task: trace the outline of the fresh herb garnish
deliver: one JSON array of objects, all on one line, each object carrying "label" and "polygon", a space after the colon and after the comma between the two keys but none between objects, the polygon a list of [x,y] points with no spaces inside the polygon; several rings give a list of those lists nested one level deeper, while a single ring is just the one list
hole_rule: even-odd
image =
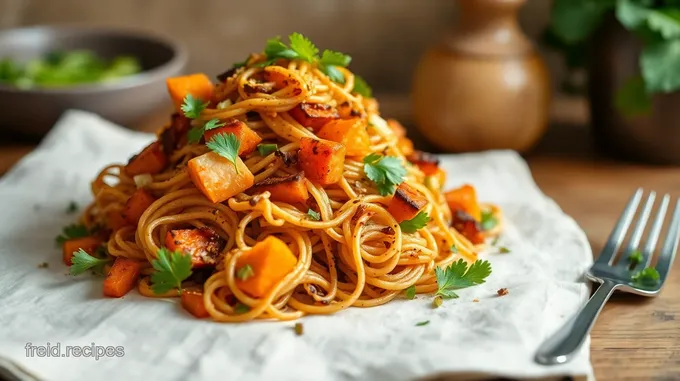
[{"label": "fresh herb garnish", "polygon": [[352,91],[354,93],[361,95],[365,98],[372,98],[372,90],[371,88],[363,78],[357,75],[355,75],[354,80],[354,87]]},{"label": "fresh herb garnish", "polygon": [[235,134],[231,133],[225,134],[221,133],[214,136],[210,141],[206,143],[207,147],[221,156],[229,160],[233,164],[237,174],[239,174],[239,170],[237,164],[238,152],[241,144]]},{"label": "fresh herb garnish", "polygon": [[55,238],[57,244],[62,245],[66,241],[72,239],[85,237],[89,235],[89,231],[84,225],[80,224],[72,224],[64,227],[62,233]]},{"label": "fresh herb garnish", "polygon": [[177,293],[181,294],[181,283],[192,274],[192,260],[191,255],[177,251],[171,252],[165,248],[160,248],[157,253],[157,259],[152,260],[152,266],[156,271],[151,274],[151,289],[156,294],[163,294],[175,288],[179,289]]},{"label": "fresh herb garnish", "polygon": [[326,74],[330,79],[337,83],[343,84],[345,83],[345,79],[342,73],[336,67],[347,67],[351,61],[351,57],[347,55],[337,52],[329,50],[325,50],[322,55],[320,60],[319,65],[320,70]]},{"label": "fresh herb garnish", "polygon": [[201,113],[209,104],[209,102],[204,102],[198,98],[194,98],[192,94],[187,94],[185,97],[181,106],[181,109],[186,117],[190,119],[198,119]]},{"label": "fresh herb garnish", "polygon": [[424,321],[422,321],[415,324],[417,326],[424,326],[430,323],[430,321],[428,320]]},{"label": "fresh herb garnish", "polygon": [[321,220],[321,214],[315,211],[310,208],[307,213],[308,217],[313,220],[317,221]]},{"label": "fresh herb garnish", "polygon": [[237,274],[236,275],[239,280],[244,281],[246,280],[252,276],[256,275],[255,274],[252,268],[249,264],[244,265],[244,266],[237,270]]},{"label": "fresh herb garnish", "polygon": [[74,252],[73,256],[71,260],[72,264],[70,267],[69,271],[71,275],[75,276],[83,273],[90,269],[92,269],[98,273],[102,272],[105,265],[110,262],[110,258],[98,258],[90,255],[81,248],[78,252]]},{"label": "fresh herb garnish", "polygon": [[426,226],[430,219],[430,218],[426,212],[420,212],[412,219],[403,221],[399,224],[403,232],[408,233],[414,233],[418,230]]},{"label": "fresh herb garnish", "polygon": [[634,282],[643,284],[648,285],[657,285],[660,279],[660,275],[656,269],[652,267],[648,267],[636,273],[631,276],[631,280]]},{"label": "fresh herb garnish", "polygon": [[205,132],[213,129],[225,126],[225,124],[218,119],[211,119],[202,126],[193,127],[189,130],[188,135],[188,144],[195,144],[199,142],[203,136]]},{"label": "fresh herb garnish", "polygon": [[438,286],[438,289],[435,295],[445,298],[458,298],[458,296],[453,290],[465,288],[484,283],[486,278],[491,274],[491,266],[489,262],[485,260],[478,260],[468,267],[465,260],[461,259],[451,264],[445,270],[438,266],[434,269]]},{"label": "fresh herb garnish", "polygon": [[260,155],[264,157],[267,156],[273,152],[275,152],[278,148],[277,144],[257,144],[257,149]]},{"label": "fresh herb garnish", "polygon": [[239,302],[239,303],[236,304],[234,308],[235,313],[240,314],[246,313],[250,311],[250,307],[249,306]]},{"label": "fresh herb garnish", "polygon": [[492,212],[488,211],[482,211],[481,216],[481,226],[482,230],[487,231],[493,229],[498,224],[498,220],[497,219]]},{"label": "fresh herb garnish", "polygon": [[634,268],[643,261],[643,257],[642,253],[638,250],[633,250],[630,254],[627,259],[632,270]]},{"label": "fresh herb garnish", "polygon": [[75,201],[71,201],[68,206],[66,210],[67,215],[68,214],[72,214],[78,211],[79,207],[77,203]]},{"label": "fresh herb garnish", "polygon": [[416,295],[416,286],[414,285],[410,286],[405,290],[406,297],[409,299],[414,299]]},{"label": "fresh herb garnish", "polygon": [[403,177],[407,174],[399,159],[395,157],[385,156],[375,153],[371,153],[363,159],[364,165],[364,171],[368,178],[376,184],[379,192],[383,196],[394,194],[396,186],[403,182]]},{"label": "fresh herb garnish", "polygon": [[509,253],[511,252],[508,248],[503,246],[499,248],[499,253]]}]

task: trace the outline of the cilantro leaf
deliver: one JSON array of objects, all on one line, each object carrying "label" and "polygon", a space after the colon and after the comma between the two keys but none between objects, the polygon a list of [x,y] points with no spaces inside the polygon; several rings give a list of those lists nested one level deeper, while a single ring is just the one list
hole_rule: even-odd
[{"label": "cilantro leaf", "polygon": [[319,50],[312,42],[300,33],[295,32],[289,36],[290,48],[295,51],[300,59],[313,63],[318,59],[318,54]]},{"label": "cilantro leaf", "polygon": [[416,286],[414,285],[410,286],[405,290],[406,297],[409,299],[414,299],[416,295]]},{"label": "cilantro leaf", "polygon": [[371,88],[363,78],[357,75],[355,75],[354,80],[354,87],[352,91],[354,93],[361,95],[365,98],[372,98],[372,90]]},{"label": "cilantro leaf", "polygon": [[315,211],[310,208],[307,213],[310,219],[317,221],[321,220],[321,214]]},{"label": "cilantro leaf", "polygon": [[627,259],[632,270],[635,267],[643,261],[643,257],[642,253],[638,250],[633,250],[630,254]]},{"label": "cilantro leaf", "polygon": [[235,169],[237,174],[239,173],[238,166],[237,167],[238,152],[241,144],[235,134],[231,133],[225,134],[221,133],[214,136],[210,141],[206,143],[207,147],[233,163]]},{"label": "cilantro leaf", "polygon": [[236,275],[239,280],[244,281],[246,280],[252,276],[256,275],[255,274],[252,268],[249,264],[244,265],[244,266],[237,270],[237,274]]},{"label": "cilantro leaf", "polygon": [[219,121],[221,120],[217,119],[210,119],[209,121],[205,123],[204,128],[205,131],[208,131],[217,128],[225,126],[225,123]]},{"label": "cilantro leaf", "polygon": [[481,222],[480,220],[482,230],[487,231],[493,229],[498,224],[498,220],[497,219],[493,214],[492,212],[488,211],[482,211],[481,216]]},{"label": "cilantro leaf", "polygon": [[176,288],[181,295],[181,283],[191,275],[192,261],[191,255],[185,254],[179,251],[171,252],[165,248],[159,248],[157,255],[157,259],[152,260],[152,266],[156,271],[151,274],[151,288],[154,293],[158,294],[162,294]]},{"label": "cilantro leaf", "polygon": [[68,206],[66,210],[66,213],[69,214],[73,214],[78,211],[79,207],[77,203],[75,201],[71,201]]},{"label": "cilantro leaf", "polygon": [[101,273],[105,264],[109,263],[111,259],[105,258],[98,258],[90,255],[81,248],[79,251],[73,253],[72,262],[69,271],[71,275],[75,276],[83,273],[90,269],[93,269],[99,273]]},{"label": "cilantro leaf", "polygon": [[351,56],[338,52],[330,50],[324,50],[324,51],[321,57],[321,63],[325,65],[330,65],[337,66],[346,67],[350,64],[351,60]]},{"label": "cilantro leaf", "polygon": [[412,219],[403,221],[399,223],[402,231],[406,233],[414,233],[418,230],[426,226],[430,219],[427,213],[421,211]]},{"label": "cilantro leaf", "polygon": [[205,130],[204,127],[198,126],[194,127],[192,127],[188,132],[187,137],[188,135],[188,143],[191,144],[195,144],[199,143],[204,134]]},{"label": "cilantro leaf", "polygon": [[631,280],[634,282],[646,285],[657,285],[660,279],[660,275],[656,269],[652,267],[648,267],[636,273],[631,276]]},{"label": "cilantro leaf", "polygon": [[66,241],[72,239],[85,237],[89,235],[89,231],[84,225],[80,224],[72,224],[64,227],[62,233],[55,238],[57,244],[62,245]]},{"label": "cilantro leaf", "polygon": [[617,109],[625,115],[629,117],[644,114],[651,110],[652,100],[650,95],[645,88],[645,83],[641,76],[635,76],[630,78],[616,91],[614,103]]},{"label": "cilantro leaf", "polygon": [[260,155],[264,157],[267,156],[273,152],[275,152],[278,148],[277,144],[257,144],[257,149]]},{"label": "cilantro leaf", "polygon": [[484,283],[486,278],[491,274],[491,267],[489,262],[485,260],[478,260],[468,267],[465,260],[461,259],[451,264],[445,270],[438,266],[435,271],[438,289],[434,296],[440,295],[445,298],[458,298],[458,296],[453,290],[465,288]]},{"label": "cilantro leaf", "polygon": [[202,111],[209,105],[209,102],[202,102],[202,100],[198,98],[194,98],[192,94],[187,94],[183,101],[183,104],[181,105],[181,109],[186,117],[192,119],[197,119]]},{"label": "cilantro leaf", "polygon": [[320,70],[325,74],[333,81],[340,84],[344,84],[345,82],[345,78],[343,74],[338,70],[336,66],[332,65],[320,65]]},{"label": "cilantro leaf", "polygon": [[403,182],[403,178],[406,174],[406,171],[398,158],[387,156],[384,157],[375,153],[367,155],[364,159],[364,171],[368,178],[374,182],[377,186],[379,193],[384,196],[393,194],[396,186]]},{"label": "cilantro leaf", "polygon": [[423,321],[416,323],[416,326],[424,326],[430,323],[430,321],[428,320],[424,321]]}]

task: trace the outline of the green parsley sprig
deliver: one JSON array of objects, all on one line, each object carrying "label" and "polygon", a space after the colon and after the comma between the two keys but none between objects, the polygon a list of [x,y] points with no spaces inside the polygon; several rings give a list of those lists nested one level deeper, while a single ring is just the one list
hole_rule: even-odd
[{"label": "green parsley sprig", "polygon": [[219,119],[211,119],[204,124],[204,125],[191,128],[188,133],[188,144],[194,144],[199,143],[205,132],[214,129],[225,126],[225,123],[220,121]]},{"label": "green parsley sprig", "polygon": [[72,261],[71,259],[72,264],[69,269],[69,273],[74,276],[79,275],[91,269],[98,273],[102,273],[105,265],[111,262],[111,258],[100,258],[92,256],[86,252],[82,248],[73,254]]},{"label": "green parsley sprig", "polygon": [[320,213],[315,211],[310,208],[307,213],[308,217],[312,220],[316,221],[320,221],[321,220],[321,216]]},{"label": "green parsley sprig", "polygon": [[481,226],[482,230],[487,231],[493,229],[496,225],[497,227],[498,222],[497,218],[494,216],[492,212],[488,211],[482,211],[481,216]]},{"label": "green parsley sprig", "polygon": [[453,290],[465,288],[484,283],[486,278],[491,274],[491,266],[489,262],[485,260],[478,260],[468,267],[467,262],[460,258],[458,261],[453,263],[446,268],[436,267],[435,272],[438,288],[434,296],[440,296],[444,298],[459,298]]},{"label": "green parsley sprig", "polygon": [[156,271],[151,274],[151,289],[156,294],[163,294],[175,288],[179,289],[177,293],[181,294],[181,283],[192,274],[192,260],[191,255],[177,251],[171,252],[166,248],[160,248],[157,253],[157,259],[152,260],[152,266]]},{"label": "green parsley sprig", "polygon": [[401,228],[402,232],[409,233],[414,233],[418,230],[426,226],[430,219],[427,213],[421,211],[412,219],[403,221],[399,224]]},{"label": "green parsley sprig", "polygon": [[55,240],[58,245],[62,245],[66,241],[72,239],[85,237],[90,235],[90,233],[84,225],[80,224],[71,224],[64,227],[61,234],[56,237]]},{"label": "green parsley sprig", "polygon": [[240,142],[234,133],[225,134],[221,132],[213,137],[210,141],[206,143],[207,147],[221,156],[229,160],[233,164],[237,174],[239,174],[239,170],[237,165],[238,153],[240,146]]},{"label": "green parsley sprig", "polygon": [[414,285],[410,286],[405,290],[406,297],[411,300],[415,298],[416,294],[416,286]]},{"label": "green parsley sprig", "polygon": [[364,165],[364,171],[368,178],[375,183],[380,194],[383,196],[394,194],[396,186],[403,182],[403,178],[407,173],[401,162],[397,157],[385,156],[375,153],[371,153],[363,159]]},{"label": "green parsley sprig", "polygon": [[185,97],[181,106],[181,109],[185,116],[190,119],[195,119],[199,118],[201,113],[209,104],[209,102],[203,102],[200,98],[196,98],[191,94],[187,94]]},{"label": "green parsley sprig", "polygon": [[354,80],[354,86],[352,92],[361,95],[365,98],[372,98],[372,90],[371,88],[363,78],[357,75],[355,75]]}]

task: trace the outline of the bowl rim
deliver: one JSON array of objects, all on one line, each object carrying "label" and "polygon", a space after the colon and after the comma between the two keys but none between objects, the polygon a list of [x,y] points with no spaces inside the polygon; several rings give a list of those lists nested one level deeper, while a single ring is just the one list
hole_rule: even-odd
[{"label": "bowl rim", "polygon": [[41,31],[55,33],[74,33],[125,37],[167,46],[172,53],[172,57],[164,63],[149,70],[123,77],[119,80],[111,82],[88,83],[69,86],[51,88],[47,87],[38,87],[23,89],[0,83],[0,92],[22,94],[53,94],[57,95],[80,94],[86,94],[108,92],[134,88],[152,83],[168,76],[168,72],[182,70],[188,61],[188,55],[186,47],[182,43],[173,40],[167,36],[146,30],[130,28],[64,25],[40,25],[36,26],[23,27],[0,30],[0,37],[18,33],[33,33]]}]

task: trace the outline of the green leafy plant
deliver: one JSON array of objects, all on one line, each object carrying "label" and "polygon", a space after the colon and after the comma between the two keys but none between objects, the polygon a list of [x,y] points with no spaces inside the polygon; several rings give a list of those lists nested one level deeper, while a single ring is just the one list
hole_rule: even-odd
[{"label": "green leafy plant", "polygon": [[642,41],[643,49],[639,59],[640,75],[631,77],[617,92],[614,103],[621,112],[629,116],[647,113],[651,108],[651,95],[658,93],[669,93],[680,89],[680,71],[676,70],[680,63],[680,1],[676,0],[554,0],[549,28],[546,32],[544,41],[562,52],[568,67],[573,68],[582,67],[585,62],[588,41],[608,14],[614,14],[621,25]]}]

